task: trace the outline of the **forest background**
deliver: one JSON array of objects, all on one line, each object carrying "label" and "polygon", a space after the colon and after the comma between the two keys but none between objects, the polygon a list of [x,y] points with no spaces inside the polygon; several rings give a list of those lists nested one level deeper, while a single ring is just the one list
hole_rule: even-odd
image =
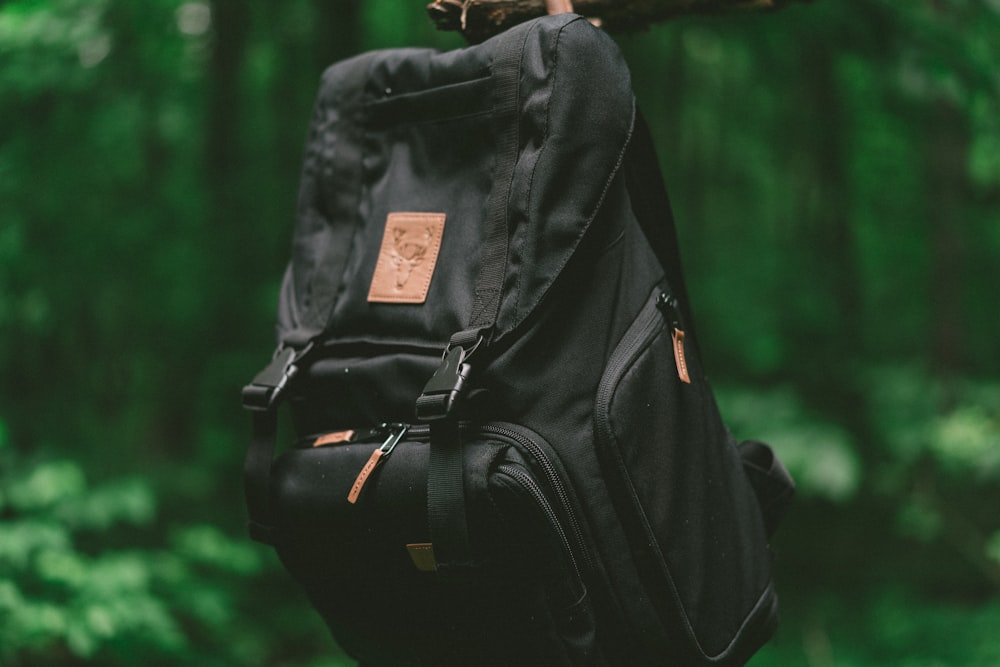
[{"label": "forest background", "polygon": [[[375,47],[464,45],[459,35],[435,32],[419,0],[245,2],[241,0],[0,0],[0,665],[349,665],[270,552],[245,538],[240,473],[248,427],[238,390],[271,354],[275,295],[288,251],[301,153],[319,74],[332,61]],[[616,35],[632,68],[638,98],[653,127],[677,219],[705,358],[727,419],[737,434],[773,442],[799,482],[798,501],[774,540],[784,625],[755,666],[1000,665],[1000,319],[997,315],[1000,250],[1000,4],[997,0],[817,0],[774,13],[674,20],[641,33]]]}]

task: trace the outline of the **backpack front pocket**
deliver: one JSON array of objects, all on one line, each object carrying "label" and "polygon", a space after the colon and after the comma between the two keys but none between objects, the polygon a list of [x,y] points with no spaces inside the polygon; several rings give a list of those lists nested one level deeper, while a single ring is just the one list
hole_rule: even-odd
[{"label": "backpack front pocket", "polygon": [[[275,521],[275,547],[286,568],[297,579],[346,652],[370,664],[571,665],[602,664],[595,655],[595,622],[582,576],[588,566],[569,494],[539,439],[520,427],[499,424],[462,427],[465,495],[474,567],[457,579],[437,574],[427,518],[427,470],[429,459],[429,429],[424,425],[385,424],[311,435],[276,460],[270,479]],[[440,641],[442,627],[448,629],[449,642]]]},{"label": "backpack front pocket", "polygon": [[[522,427],[503,424],[490,424],[482,428],[482,434],[505,447],[492,465],[489,477],[489,493],[500,519],[508,525],[507,534],[517,535],[521,542],[516,549],[525,560],[524,567],[537,582],[531,587],[544,594],[538,610],[544,610],[546,633],[554,638],[548,649],[551,656],[529,664],[548,665],[563,664],[577,666],[606,664],[596,639],[596,620],[585,581],[594,565],[582,531],[575,499],[552,449],[536,434]],[[510,664],[527,664],[523,654]]]}]

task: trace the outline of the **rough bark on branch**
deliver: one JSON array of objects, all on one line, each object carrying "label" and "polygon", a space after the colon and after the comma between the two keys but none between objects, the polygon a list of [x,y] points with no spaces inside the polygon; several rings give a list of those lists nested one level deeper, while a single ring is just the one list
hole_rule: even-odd
[{"label": "rough bark on branch", "polygon": [[[652,24],[683,16],[745,10],[777,9],[795,2],[804,2],[810,0],[572,0],[573,10],[612,31],[621,31],[645,28]],[[545,14],[547,10],[547,0],[434,0],[426,9],[439,30],[460,31],[471,42],[478,42],[511,26]]]}]

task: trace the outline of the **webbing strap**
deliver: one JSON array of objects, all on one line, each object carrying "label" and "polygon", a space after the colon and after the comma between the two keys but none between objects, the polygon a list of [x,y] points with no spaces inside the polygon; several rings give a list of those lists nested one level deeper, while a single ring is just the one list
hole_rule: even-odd
[{"label": "webbing strap", "polygon": [[574,10],[572,0],[546,0],[546,5],[547,13],[550,15],[565,13],[572,13]]},{"label": "webbing strap", "polygon": [[272,360],[242,391],[244,407],[253,412],[251,441],[244,460],[244,488],[249,518],[248,524],[250,536],[257,541],[272,544],[273,513],[270,504],[270,471],[276,443],[278,419],[278,406],[289,384],[298,373],[299,364],[304,362],[315,348],[311,342],[301,349],[282,348],[277,351]]},{"label": "webbing strap", "polygon": [[244,459],[244,487],[248,516],[248,528],[251,539],[268,544],[273,544],[272,533],[273,519],[271,515],[269,497],[269,483],[271,466],[277,435],[277,410],[273,408],[253,413],[251,442]]},{"label": "webbing strap", "polygon": [[678,300],[688,328],[693,330],[693,319],[691,315],[678,247],[675,226],[673,222],[669,200],[649,128],[642,114],[637,109],[634,127],[625,163],[625,174],[633,209],[640,226],[663,269],[671,289]]},{"label": "webbing strap", "polygon": [[446,575],[454,574],[470,561],[470,547],[464,495],[463,447],[457,422],[451,419],[432,422],[428,474],[428,514],[429,528],[439,573]]},{"label": "webbing strap", "polygon": [[[497,319],[507,262],[509,236],[508,223],[508,202],[519,149],[519,77],[521,58],[528,30],[515,28],[505,33],[498,45],[492,68],[494,104],[492,121],[496,143],[496,160],[493,176],[493,185],[488,199],[484,243],[480,258],[480,266],[475,285],[472,309],[467,330],[457,333],[450,342],[447,360],[459,347],[464,349],[488,336]],[[447,413],[443,418],[431,422],[430,461],[428,475],[428,507],[429,527],[439,574],[452,577],[472,561],[463,485],[463,448],[456,416]],[[455,401],[448,400],[448,412]]]},{"label": "webbing strap", "polygon": [[519,142],[518,125],[519,95],[518,87],[521,55],[528,30],[511,29],[504,37],[498,46],[492,69],[494,104],[492,121],[496,143],[496,160],[493,176],[493,186],[488,198],[485,237],[480,259],[480,267],[474,290],[474,296],[469,329],[487,330],[495,323],[499,308],[508,251],[508,201],[518,155]]}]

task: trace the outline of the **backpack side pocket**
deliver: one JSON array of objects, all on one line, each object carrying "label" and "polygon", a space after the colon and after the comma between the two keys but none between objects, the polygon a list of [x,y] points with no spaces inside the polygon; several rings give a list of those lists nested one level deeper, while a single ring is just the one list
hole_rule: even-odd
[{"label": "backpack side pocket", "polygon": [[770,637],[776,624],[776,596],[771,585],[771,557],[761,513],[734,442],[722,422],[691,340],[685,341],[677,303],[658,286],[610,356],[598,390],[595,406],[595,441],[616,510],[628,537],[631,555],[662,629],[661,647],[686,664],[740,664]]}]

